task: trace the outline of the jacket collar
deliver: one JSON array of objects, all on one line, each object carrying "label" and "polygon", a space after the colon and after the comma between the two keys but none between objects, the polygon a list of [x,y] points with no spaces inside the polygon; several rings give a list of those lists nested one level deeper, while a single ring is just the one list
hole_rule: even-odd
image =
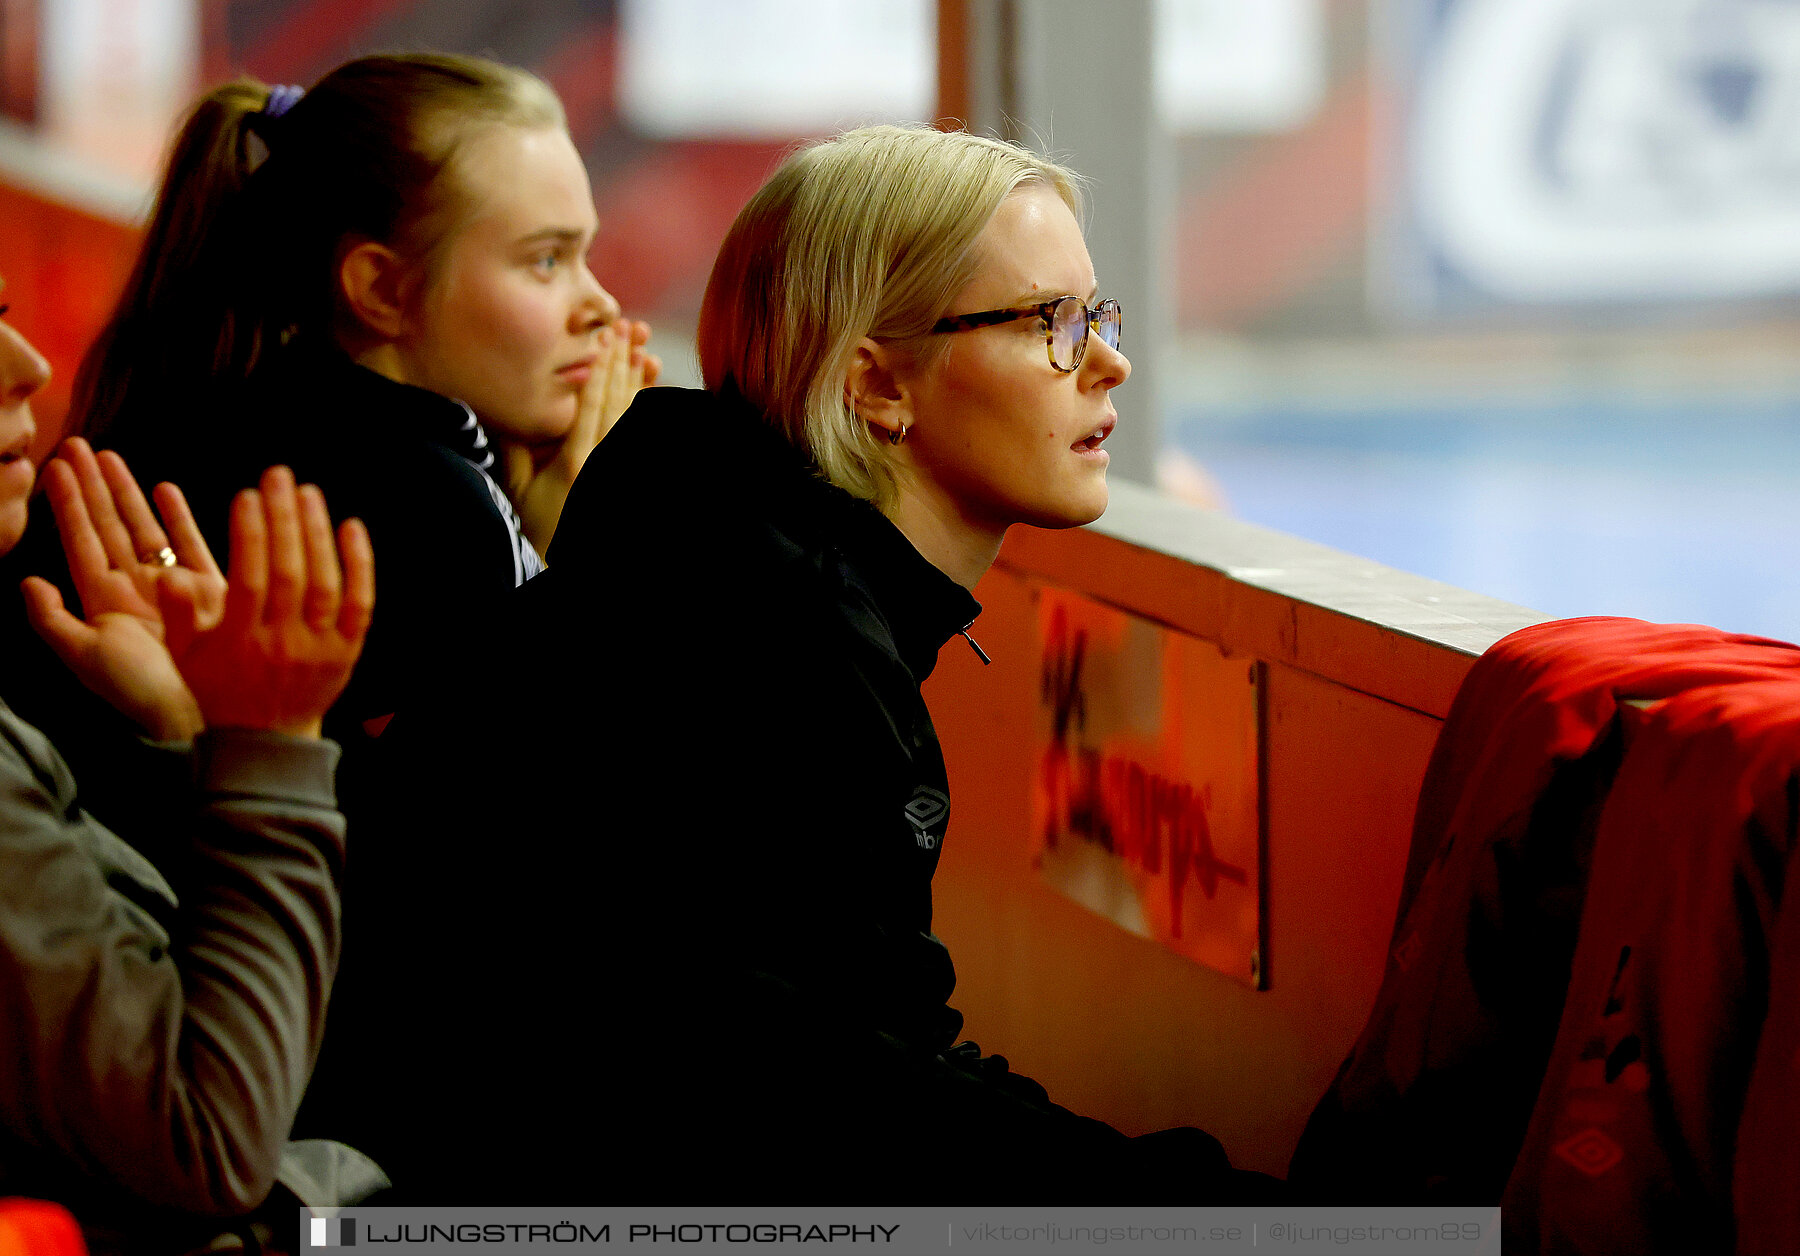
[{"label": "jacket collar", "polygon": [[[814,562],[823,564],[830,554],[842,556],[845,580],[859,588],[886,624],[904,665],[920,683],[932,672],[939,648],[978,617],[982,606],[968,591],[927,560],[902,532],[872,505],[823,480],[816,468],[740,396],[660,387],[642,392],[620,424],[651,425],[665,432],[682,430],[694,461],[686,465],[695,487],[744,519],[764,518]],[[610,435],[595,456],[603,457],[613,439]]]},{"label": "jacket collar", "polygon": [[970,592],[928,561],[903,533],[871,504],[852,498],[836,488],[825,486],[842,501],[836,504],[840,525],[836,531],[837,546],[863,578],[870,596],[886,619],[903,663],[921,684],[933,670],[939,649],[953,636],[970,626],[983,609]]},{"label": "jacket collar", "polygon": [[345,409],[353,413],[378,415],[395,430],[441,445],[491,474],[496,455],[483,426],[467,404],[418,386],[400,383],[362,365],[338,349],[294,346],[285,368],[306,396],[328,396],[340,399]]}]

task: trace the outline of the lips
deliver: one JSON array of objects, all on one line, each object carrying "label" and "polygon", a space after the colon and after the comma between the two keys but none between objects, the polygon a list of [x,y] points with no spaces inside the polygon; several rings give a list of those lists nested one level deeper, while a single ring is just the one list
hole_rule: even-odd
[{"label": "lips", "polygon": [[1116,415],[1110,415],[1087,435],[1073,444],[1072,448],[1081,452],[1094,452],[1099,451],[1103,443],[1115,428],[1117,423]]},{"label": "lips", "polygon": [[28,459],[31,445],[35,437],[35,429],[28,417],[24,427],[0,447],[0,469]]}]

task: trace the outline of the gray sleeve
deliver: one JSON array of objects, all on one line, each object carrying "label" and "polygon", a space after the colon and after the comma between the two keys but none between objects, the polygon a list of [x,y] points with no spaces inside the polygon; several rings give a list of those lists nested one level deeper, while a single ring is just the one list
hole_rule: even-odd
[{"label": "gray sleeve", "polygon": [[170,871],[180,899],[172,938],[137,901],[159,893],[131,848],[74,805],[72,784],[54,751],[12,719],[0,744],[0,1008],[10,1041],[0,1053],[0,1121],[39,1164],[52,1160],[77,1179],[114,1185],[131,1198],[196,1214],[231,1215],[253,1208],[266,1196],[321,1039],[326,1002],[338,959],[344,823],[334,796],[335,744],[242,730],[208,733],[193,748],[199,807],[187,849]]}]

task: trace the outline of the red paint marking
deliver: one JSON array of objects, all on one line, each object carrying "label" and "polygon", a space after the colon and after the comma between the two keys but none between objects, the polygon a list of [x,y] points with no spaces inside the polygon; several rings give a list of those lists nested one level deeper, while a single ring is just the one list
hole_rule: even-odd
[{"label": "red paint marking", "polygon": [[1207,900],[1216,899],[1221,881],[1248,886],[1247,870],[1217,857],[1207,814],[1211,791],[1165,776],[1124,755],[1104,753],[1104,748],[1054,741],[1048,745],[1040,765],[1040,783],[1050,804],[1045,844],[1054,848],[1063,832],[1093,843],[1117,858],[1161,878],[1166,863],[1172,937],[1182,937],[1181,921],[1188,880],[1196,881]]},{"label": "red paint marking", "polygon": [[1060,606],[1052,612],[1040,666],[1040,702],[1052,713],[1053,733],[1039,764],[1039,791],[1048,804],[1044,845],[1053,849],[1065,833],[1081,838],[1153,877],[1163,878],[1166,863],[1171,937],[1182,937],[1183,904],[1190,875],[1208,900],[1216,899],[1222,880],[1248,887],[1248,871],[1217,856],[1209,818],[1211,787],[1166,776],[1125,753],[1078,739],[1085,725],[1086,695],[1081,672],[1089,641],[1086,629],[1074,630]]}]

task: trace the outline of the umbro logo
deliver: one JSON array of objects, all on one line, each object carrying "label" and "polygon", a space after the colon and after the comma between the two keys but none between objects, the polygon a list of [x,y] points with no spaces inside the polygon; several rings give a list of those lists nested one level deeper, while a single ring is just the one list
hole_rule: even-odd
[{"label": "umbro logo", "polygon": [[914,831],[916,845],[925,850],[935,850],[942,838],[949,810],[949,799],[943,792],[928,786],[921,785],[916,787],[912,797],[905,807],[905,814]]}]

